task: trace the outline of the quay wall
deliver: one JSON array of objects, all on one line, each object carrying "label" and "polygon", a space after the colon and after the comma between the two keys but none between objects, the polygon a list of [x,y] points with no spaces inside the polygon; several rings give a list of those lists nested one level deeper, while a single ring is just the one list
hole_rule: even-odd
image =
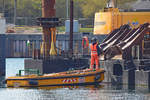
[{"label": "quay wall", "polygon": [[6,51],[5,53],[6,40],[6,36],[1,34],[0,37],[0,87],[3,83],[2,82],[4,81],[1,81],[5,79],[5,77],[6,71],[5,73],[6,68],[5,55]]},{"label": "quay wall", "polygon": [[[6,38],[6,46],[5,44],[6,56],[8,58],[31,58],[32,56],[33,50],[35,49],[39,49],[39,51],[42,43],[42,34],[40,33],[21,34],[17,33],[19,34],[11,33],[13,34],[4,34]],[[57,34],[56,37],[56,45],[58,53],[60,51],[68,51],[69,49],[69,34]],[[73,37],[74,38],[73,41],[74,53],[82,54],[82,37],[85,36],[81,33],[75,33]],[[99,35],[95,37],[98,37],[99,41],[102,42],[102,40],[107,36],[105,35]],[[93,36],[94,35],[91,34],[87,35],[89,39],[89,43],[90,41]],[[1,36],[0,38],[1,40]]]},{"label": "quay wall", "polygon": [[[150,71],[148,70],[139,70],[141,60],[133,60],[133,63],[129,62],[128,63],[124,60],[112,60],[102,61],[101,59],[100,63],[103,63],[102,68],[103,66],[106,72],[105,73],[105,78],[104,83],[109,83],[113,85],[111,86],[121,86],[122,84],[123,88],[124,89],[128,89],[143,90],[150,91]],[[143,62],[143,59],[142,60]],[[128,67],[129,66],[131,67]]]}]

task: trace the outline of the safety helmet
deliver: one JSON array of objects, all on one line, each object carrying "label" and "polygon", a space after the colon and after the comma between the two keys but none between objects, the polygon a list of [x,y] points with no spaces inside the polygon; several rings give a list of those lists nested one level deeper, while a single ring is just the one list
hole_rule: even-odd
[{"label": "safety helmet", "polygon": [[97,42],[97,38],[95,37],[94,36],[91,40],[92,43],[96,43]]}]

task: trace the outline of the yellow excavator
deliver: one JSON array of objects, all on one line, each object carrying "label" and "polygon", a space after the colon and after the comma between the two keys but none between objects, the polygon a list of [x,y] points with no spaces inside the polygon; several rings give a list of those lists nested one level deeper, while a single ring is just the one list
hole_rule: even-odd
[{"label": "yellow excavator", "polygon": [[[122,12],[118,10],[120,9],[116,8],[115,7],[115,0],[109,0],[108,7],[106,8],[102,11],[95,13],[94,30],[94,34],[96,35],[105,34],[109,34],[112,30],[116,29],[125,24],[129,24],[132,28],[136,28],[139,27],[140,24],[144,24],[145,22],[150,23],[150,12]],[[110,6],[112,7],[109,7]]]}]

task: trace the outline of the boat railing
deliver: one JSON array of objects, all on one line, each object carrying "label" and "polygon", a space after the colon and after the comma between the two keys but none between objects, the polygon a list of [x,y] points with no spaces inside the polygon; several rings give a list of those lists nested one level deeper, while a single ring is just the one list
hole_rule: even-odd
[{"label": "boat railing", "polygon": [[40,71],[37,69],[25,69],[23,70],[19,70],[19,74],[18,72],[17,76],[22,76],[22,72],[30,73],[31,75],[31,73],[34,74],[38,75],[39,76],[40,75]]}]

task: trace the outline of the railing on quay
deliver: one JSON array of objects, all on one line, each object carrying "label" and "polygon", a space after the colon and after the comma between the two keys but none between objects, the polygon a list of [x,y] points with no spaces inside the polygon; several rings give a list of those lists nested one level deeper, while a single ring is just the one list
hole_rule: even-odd
[{"label": "railing on quay", "polygon": [[[10,40],[12,41],[7,41],[6,48],[6,57],[9,58],[30,58],[34,57],[32,58],[37,58],[39,59],[43,57],[43,55],[41,55],[40,50],[41,52],[42,40]],[[69,40],[56,40],[56,46],[57,56],[69,57],[68,52],[69,48],[68,43],[69,45]],[[88,50],[84,52],[82,46],[82,40],[74,40],[73,43],[74,41],[73,49],[73,53],[75,57],[79,57],[83,55],[85,56],[89,56],[89,52]]]}]

